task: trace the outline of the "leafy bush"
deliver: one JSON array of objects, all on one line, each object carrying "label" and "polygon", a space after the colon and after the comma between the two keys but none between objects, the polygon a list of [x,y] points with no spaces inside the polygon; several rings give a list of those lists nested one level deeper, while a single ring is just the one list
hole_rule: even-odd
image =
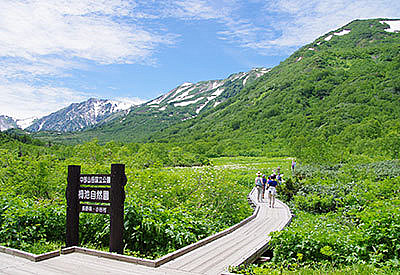
[{"label": "leafy bush", "polygon": [[[157,145],[151,144],[146,145],[109,143],[101,146],[96,140],[91,142],[70,147],[63,146],[37,147],[8,139],[0,148],[0,189],[4,191],[0,193],[0,243],[35,253],[46,252],[63,244],[65,236],[65,193],[67,173],[67,166],[71,164],[81,164],[83,173],[104,173],[110,169],[110,164],[118,162],[126,163],[126,173],[129,181],[126,187],[125,218],[125,251],[130,254],[154,258],[186,245],[231,226],[249,215],[251,211],[246,199],[250,187],[245,183],[238,184],[238,179],[230,174],[213,167],[163,168],[167,164],[185,166],[209,161],[203,158],[198,159],[176,147],[169,151],[169,147],[161,147],[156,150]],[[93,248],[107,250],[110,232],[108,215],[97,215],[81,213],[79,228],[81,245]],[[20,146],[23,154],[19,156]],[[18,150],[14,151],[16,143]]]},{"label": "leafy bush", "polygon": [[40,242],[44,247],[51,246],[49,243],[59,243],[63,241],[65,236],[65,208],[59,202],[37,201],[26,198],[11,197],[2,192],[0,195],[0,221],[2,225],[0,231],[0,242],[4,245],[25,250],[32,252],[37,252]]},{"label": "leafy bush", "polygon": [[[274,251],[273,263],[277,265],[286,264],[300,266],[312,266],[318,263],[329,263],[334,266],[361,264],[369,263],[379,267],[387,266],[392,267],[399,267],[400,247],[398,243],[400,236],[400,177],[392,178],[385,172],[391,169],[382,169],[381,163],[374,163],[354,166],[353,178],[341,176],[349,172],[349,165],[336,171],[337,176],[326,179],[317,177],[307,178],[297,184],[296,193],[292,198],[291,203],[296,214],[291,226],[280,232],[273,232],[270,246]],[[384,167],[392,167],[395,162],[384,162]],[[371,174],[371,170],[374,177],[362,177]],[[381,180],[376,179],[376,174],[380,175]],[[387,174],[385,178],[381,178],[383,174]],[[367,172],[364,167],[370,168]],[[362,166],[361,170],[355,169]]]}]

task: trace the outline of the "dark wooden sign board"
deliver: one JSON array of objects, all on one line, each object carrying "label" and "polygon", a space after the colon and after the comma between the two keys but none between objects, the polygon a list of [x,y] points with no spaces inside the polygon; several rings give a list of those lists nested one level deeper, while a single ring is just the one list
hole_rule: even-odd
[{"label": "dark wooden sign board", "polygon": [[124,206],[125,194],[124,187],[127,183],[127,179],[125,173],[125,165],[121,164],[111,164],[111,174],[81,174],[81,167],[74,165],[68,166],[68,183],[66,191],[67,206],[66,227],[66,247],[79,246],[79,212],[106,214],[110,214],[110,252],[116,252],[123,255]]}]

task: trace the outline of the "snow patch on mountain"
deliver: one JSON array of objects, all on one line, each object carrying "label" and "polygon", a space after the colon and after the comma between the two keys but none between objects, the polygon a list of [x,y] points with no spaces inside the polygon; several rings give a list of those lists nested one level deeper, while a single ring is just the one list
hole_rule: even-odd
[{"label": "snow patch on mountain", "polygon": [[212,88],[211,86],[210,90],[218,88],[226,83],[224,82],[226,81],[216,81],[212,83]]},{"label": "snow patch on mountain", "polygon": [[113,114],[119,112],[127,110],[132,107],[132,101],[123,102],[115,100],[108,100],[92,98],[88,100],[80,103],[74,103],[67,107],[42,118],[36,120],[30,125],[26,129],[33,132],[45,130],[66,132],[69,131],[75,131],[90,127],[104,121]]},{"label": "snow patch on mountain", "polygon": [[256,78],[257,78],[271,71],[271,69],[263,68],[259,69],[253,69],[255,70]]},{"label": "snow patch on mountain", "polygon": [[24,129],[28,128],[29,126],[33,124],[36,119],[39,119],[36,117],[30,117],[32,118],[21,119],[17,119],[16,122],[19,128]]},{"label": "snow patch on mountain", "polygon": [[173,103],[171,102],[177,101],[176,98],[181,92],[187,89],[188,89],[189,85],[190,86],[194,84],[188,82],[184,83],[177,88],[175,90],[171,96],[170,95],[168,103]]},{"label": "snow patch on mountain", "polygon": [[217,97],[223,93],[225,89],[223,88],[218,88],[212,95]]},{"label": "snow patch on mountain", "polygon": [[[39,124],[38,129],[38,131],[41,131],[42,130],[44,125],[46,121],[44,120]],[[79,124],[80,126],[82,125],[80,124]]]},{"label": "snow patch on mountain", "polygon": [[199,114],[202,109],[208,104],[208,100],[206,103],[201,105],[196,109],[196,113]]},{"label": "snow patch on mountain", "polygon": [[213,107],[215,107],[222,103],[223,102],[219,102],[217,101],[215,102]]},{"label": "snow patch on mountain", "polygon": [[144,101],[142,100],[134,100],[123,98],[116,100],[109,100],[109,101],[114,107],[114,112],[118,111],[122,111],[130,109],[132,106],[137,105],[144,103]]},{"label": "snow patch on mountain", "polygon": [[184,101],[192,98],[197,95],[194,94],[190,95],[189,94],[191,90],[192,90],[196,87],[193,87],[193,89],[190,89],[186,91],[180,95],[179,95],[174,99],[169,102],[173,102]]},{"label": "snow patch on mountain", "polygon": [[334,32],[336,33],[331,34],[324,38],[325,41],[330,41],[333,37],[334,35],[338,36],[342,36],[350,33],[351,31],[352,30],[347,30],[345,29],[339,32]]},{"label": "snow patch on mountain", "polygon": [[387,24],[391,27],[384,30],[387,32],[400,32],[400,20],[396,20],[391,21],[380,21],[381,24]]},{"label": "snow patch on mountain", "polygon": [[341,36],[345,35],[351,32],[351,30],[347,30],[345,29],[339,32],[333,34],[335,35],[340,36]]},{"label": "snow patch on mountain", "polygon": [[192,101],[187,101],[176,103],[174,105],[175,107],[184,106],[188,106],[188,105],[196,103],[201,100],[205,98],[203,97],[199,97],[201,98],[198,98]]},{"label": "snow patch on mountain", "polygon": [[249,79],[250,75],[248,75],[243,81],[243,86],[245,86],[248,79]]},{"label": "snow patch on mountain", "polygon": [[174,90],[171,90],[171,91],[147,103],[147,105],[157,105],[159,104],[171,94],[172,94]]},{"label": "snow patch on mountain", "polygon": [[240,79],[246,76],[246,73],[239,73],[232,76],[233,77],[227,78],[231,81],[234,81],[238,79]]}]

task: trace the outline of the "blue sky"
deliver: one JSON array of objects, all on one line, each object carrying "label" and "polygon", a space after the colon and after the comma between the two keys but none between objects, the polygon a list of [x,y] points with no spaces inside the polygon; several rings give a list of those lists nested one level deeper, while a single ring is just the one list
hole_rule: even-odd
[{"label": "blue sky", "polygon": [[277,65],[298,48],[326,33],[342,26],[355,19],[380,18],[398,18],[400,13],[400,1],[386,0],[257,0],[242,1],[172,0],[159,1],[144,0],[0,0],[0,114],[22,119],[34,116],[41,117],[75,102],[80,102],[91,97],[128,100],[137,103],[153,99],[183,83],[225,78],[233,73],[250,70],[255,67],[272,67]]}]

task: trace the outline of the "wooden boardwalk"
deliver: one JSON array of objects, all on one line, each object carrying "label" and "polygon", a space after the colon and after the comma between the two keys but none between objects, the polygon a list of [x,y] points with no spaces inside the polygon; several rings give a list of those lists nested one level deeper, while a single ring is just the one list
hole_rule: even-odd
[{"label": "wooden boardwalk", "polygon": [[189,249],[182,249],[155,261],[137,259],[125,256],[118,260],[106,258],[111,257],[119,258],[114,254],[102,252],[97,255],[95,251],[90,255],[83,250],[79,253],[69,253],[38,262],[33,262],[23,258],[10,255],[0,252],[0,274],[117,274],[141,274],[145,275],[158,274],[220,274],[227,271],[228,266],[234,266],[253,261],[265,251],[269,239],[268,234],[273,231],[281,230],[291,221],[291,213],[287,206],[281,202],[277,200],[275,208],[269,208],[267,203],[257,203],[255,189],[248,195],[255,206],[255,214],[244,224],[228,234],[217,234],[210,239],[208,243],[200,241]]},{"label": "wooden boardwalk", "polygon": [[268,234],[273,231],[281,230],[291,221],[291,214],[287,206],[280,201],[276,201],[275,208],[269,208],[267,203],[256,203],[256,192],[254,188],[250,195],[250,197],[257,207],[256,211],[258,211],[257,216],[249,222],[233,232],[227,235],[163,265],[164,266],[178,270],[202,274],[221,274],[229,266],[237,266],[243,263],[254,260],[260,256],[265,251],[267,243],[269,239]]},{"label": "wooden boardwalk", "polygon": [[187,275],[194,274],[177,270],[171,270],[163,267],[155,268],[145,266],[131,263],[94,256],[81,253],[74,253],[63,255],[39,262],[35,262],[19,257],[12,256],[4,253],[0,253],[0,274],[19,275],[30,275],[34,274],[47,275],[63,275],[68,274],[79,275],[83,274],[88,275],[114,274],[123,275],[133,274],[138,275],[167,275],[165,274]]}]

